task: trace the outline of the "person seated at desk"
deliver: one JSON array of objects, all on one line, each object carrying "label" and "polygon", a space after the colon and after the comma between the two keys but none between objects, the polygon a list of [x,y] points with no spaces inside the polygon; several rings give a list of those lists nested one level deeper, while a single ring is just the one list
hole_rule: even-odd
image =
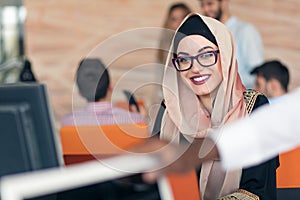
[{"label": "person seated at desk", "polygon": [[127,110],[115,107],[111,101],[111,97],[113,88],[110,82],[110,78],[109,73],[105,66],[100,59],[92,58],[84,58],[80,63],[76,73],[76,82],[80,93],[88,102],[85,108],[78,110],[66,115],[62,119],[61,126],[65,126],[94,125],[105,125],[122,124],[141,123],[145,123],[145,119],[138,113],[130,112]]},{"label": "person seated at desk", "polygon": [[[76,127],[83,127],[104,126],[108,125],[117,126],[121,124],[138,124],[140,123],[145,124],[146,122],[140,113],[134,112],[114,106],[111,99],[113,88],[110,82],[110,78],[109,73],[105,66],[100,59],[92,58],[84,58],[79,64],[76,74],[76,83],[80,93],[88,102],[86,106],[82,109],[73,111],[73,112],[62,117],[61,128]],[[151,184],[149,187],[145,187],[142,191],[136,189],[137,186],[133,183],[133,180],[129,180],[113,181],[92,185],[86,187],[65,192],[57,195],[57,200],[73,199],[71,200],[92,199],[119,199],[123,196],[127,196],[129,200],[133,196],[138,195],[142,195],[145,193],[153,193],[157,187]],[[68,160],[65,157],[65,165],[86,161],[86,158],[82,159]],[[89,150],[91,143],[86,143],[84,147],[85,147]],[[90,136],[91,132],[84,132],[84,135]],[[79,134],[83,143],[85,140],[82,135]]]}]

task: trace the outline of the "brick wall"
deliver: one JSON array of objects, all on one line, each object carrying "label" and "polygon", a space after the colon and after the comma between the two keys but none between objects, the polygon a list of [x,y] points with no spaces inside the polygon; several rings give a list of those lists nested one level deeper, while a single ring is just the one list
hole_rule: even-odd
[{"label": "brick wall", "polygon": [[[26,23],[25,37],[26,53],[32,62],[33,69],[39,81],[47,84],[51,101],[55,116],[57,127],[63,114],[70,112],[84,103],[74,87],[74,73],[80,60],[86,56],[103,57],[104,61],[109,67],[113,81],[117,88],[114,98],[118,100],[125,100],[121,92],[123,88],[136,90],[136,95],[148,105],[156,101],[154,96],[157,96],[156,88],[148,84],[159,79],[160,75],[160,66],[155,66],[155,52],[153,48],[157,47],[159,35],[157,29],[148,27],[161,27],[164,18],[169,5],[178,1],[168,0],[87,0],[83,1],[77,0],[24,0],[28,13]],[[300,68],[298,64],[300,51],[300,41],[297,36],[300,32],[300,14],[297,9],[300,8],[300,1],[296,0],[281,1],[277,0],[253,0],[249,1],[241,0],[231,0],[231,9],[232,13],[245,20],[254,24],[262,34],[265,50],[265,59],[278,58],[288,66],[291,72],[291,80],[290,89],[300,85]],[[199,6],[197,0],[185,0],[195,11],[199,11]],[[107,41],[112,42],[113,46],[107,45]],[[139,84],[143,84],[143,87],[135,88]]]}]

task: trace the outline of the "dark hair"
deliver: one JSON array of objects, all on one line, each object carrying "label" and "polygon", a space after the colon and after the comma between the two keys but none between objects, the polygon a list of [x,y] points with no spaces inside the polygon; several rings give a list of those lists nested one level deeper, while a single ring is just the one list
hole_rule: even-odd
[{"label": "dark hair", "polygon": [[77,84],[80,94],[84,97],[90,102],[97,101],[106,97],[108,89],[110,83],[110,79],[108,71],[105,66],[101,61],[101,60],[93,58],[87,58],[82,60],[79,64],[79,66],[76,73],[76,80]]},{"label": "dark hair", "polygon": [[288,68],[279,61],[277,60],[273,60],[263,63],[262,65],[258,66],[251,71],[251,74],[256,74],[256,75],[264,77],[266,80],[267,81],[274,79],[278,80],[281,85],[282,88],[286,91],[288,90],[289,78],[289,73]]},{"label": "dark hair", "polygon": [[183,3],[177,3],[173,4],[172,6],[170,6],[168,14],[169,14],[174,10],[178,8],[184,9],[185,10],[189,12],[191,12],[190,8],[185,4]]},{"label": "dark hair", "polygon": [[170,28],[168,27],[169,19],[169,18],[172,12],[176,9],[181,9],[185,11],[187,16],[190,12],[191,14],[191,10],[186,4],[182,3],[174,3],[176,4],[172,4],[169,8],[166,20],[165,21],[164,28]]}]

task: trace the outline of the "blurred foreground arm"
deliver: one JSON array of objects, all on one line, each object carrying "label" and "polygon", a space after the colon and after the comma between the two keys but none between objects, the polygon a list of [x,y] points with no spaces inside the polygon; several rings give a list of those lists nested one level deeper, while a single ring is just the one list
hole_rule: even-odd
[{"label": "blurred foreground arm", "polygon": [[262,162],[280,153],[291,149],[300,145],[300,106],[299,102],[300,96],[300,88],[292,93],[287,95],[287,97],[281,101],[270,106],[264,106],[258,109],[249,117],[232,124],[224,127],[215,132],[209,137],[205,139],[195,139],[193,143],[178,146],[162,141],[157,138],[153,138],[139,148],[137,152],[157,153],[162,162],[161,168],[155,171],[144,174],[145,181],[154,181],[159,176],[171,172],[178,172],[183,173],[195,168],[205,161],[220,158],[224,168],[233,169],[243,167],[248,167]]},{"label": "blurred foreground arm", "polygon": [[160,140],[156,137],[150,139],[144,144],[134,150],[139,153],[156,154],[161,161],[161,165],[159,169],[154,169],[154,171],[148,172],[143,175],[144,179],[148,182],[153,182],[160,176],[164,174],[173,173],[184,173],[196,168],[202,163],[208,160],[218,159],[218,152],[213,140],[209,138],[203,139],[195,139],[193,143],[178,145],[171,144],[170,142]]}]

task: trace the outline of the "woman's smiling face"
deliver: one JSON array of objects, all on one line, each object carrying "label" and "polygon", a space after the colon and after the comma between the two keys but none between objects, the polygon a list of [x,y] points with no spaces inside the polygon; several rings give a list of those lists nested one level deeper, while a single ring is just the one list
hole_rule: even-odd
[{"label": "woman's smiling face", "polygon": [[[219,86],[223,79],[222,74],[222,70],[219,53],[211,53],[219,49],[216,45],[202,36],[198,35],[191,35],[182,39],[179,43],[177,50],[177,56],[184,60],[190,56],[197,56],[198,60],[192,58],[192,67],[188,70],[180,72],[182,78],[193,91],[196,95],[201,96],[209,95],[214,93],[215,95]],[[199,64],[200,63],[206,65],[212,62],[212,65],[208,67],[205,67]]]}]

